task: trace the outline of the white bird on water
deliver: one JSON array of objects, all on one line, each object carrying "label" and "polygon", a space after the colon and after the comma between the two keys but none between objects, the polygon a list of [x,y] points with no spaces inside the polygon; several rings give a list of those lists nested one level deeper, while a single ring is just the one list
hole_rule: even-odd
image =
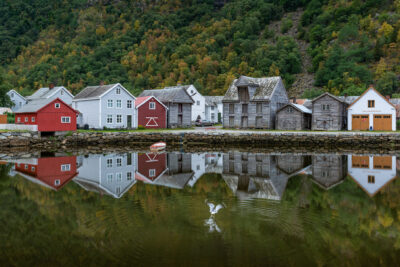
[{"label": "white bird on water", "polygon": [[205,201],[209,207],[211,216],[212,216],[218,213],[219,210],[225,207],[225,205],[223,204],[219,204],[215,206],[216,205],[212,203],[207,201],[207,198],[206,201]]}]

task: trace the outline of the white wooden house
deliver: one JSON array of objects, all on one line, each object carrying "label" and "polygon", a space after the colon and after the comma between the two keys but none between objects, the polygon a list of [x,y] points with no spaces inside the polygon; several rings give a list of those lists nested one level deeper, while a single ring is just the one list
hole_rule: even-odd
[{"label": "white wooden house", "polygon": [[214,123],[217,123],[222,122],[223,106],[222,102],[223,96],[204,96],[205,100],[205,119]]},{"label": "white wooden house", "polygon": [[72,107],[80,112],[77,121],[78,127],[85,127],[97,129],[108,128],[133,128],[136,124],[134,120],[136,119],[136,111],[134,107],[135,97],[127,90],[120,83],[115,84],[94,86],[88,86],[76,95],[72,103]]},{"label": "white wooden house", "polygon": [[372,197],[397,177],[396,168],[396,156],[379,156],[357,155],[348,155],[348,174],[368,195]]},{"label": "white wooden house", "polygon": [[198,92],[194,85],[186,85],[182,86],[176,86],[179,87],[183,87],[192,98],[194,102],[192,106],[192,116],[191,121],[195,121],[199,118],[204,120],[205,118],[206,120],[206,115],[205,111],[206,101],[204,96]]},{"label": "white wooden house", "polygon": [[369,130],[392,131],[396,131],[396,110],[394,105],[377,91],[372,87],[370,87],[356,100],[348,107],[347,118],[348,124],[348,130]]},{"label": "white wooden house", "polygon": [[13,102],[13,106],[11,107],[12,111],[16,111],[20,108],[27,103],[27,102],[26,98],[13,89],[7,92],[8,97],[9,96],[11,101]]}]

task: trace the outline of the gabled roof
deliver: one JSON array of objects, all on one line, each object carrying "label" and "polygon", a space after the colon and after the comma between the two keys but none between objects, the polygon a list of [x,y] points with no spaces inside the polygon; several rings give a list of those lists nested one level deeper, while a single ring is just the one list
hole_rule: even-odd
[{"label": "gabled roof", "polygon": [[287,104],[279,109],[277,112],[278,112],[283,109],[287,107],[288,106],[290,106],[294,108],[303,113],[312,114],[312,111],[306,107],[302,105],[290,103]]},{"label": "gabled roof", "polygon": [[375,89],[374,87],[370,86],[367,90],[363,92],[363,94],[356,99],[348,108],[350,108],[352,106],[362,98],[368,91],[372,90],[374,91],[390,105],[394,107],[395,108],[396,108],[393,104]]},{"label": "gabled roof", "polygon": [[108,93],[109,91],[118,86],[119,86],[124,90],[131,96],[135,98],[130,92],[119,83],[115,83],[117,84],[102,85],[94,86],[88,86],[86,87],[74,97],[73,101],[85,100],[90,99],[99,99],[104,95]]},{"label": "gabled roof", "polygon": [[353,102],[359,98],[359,96],[339,96],[338,98],[344,101],[346,104],[351,105]]},{"label": "gabled roof", "polygon": [[338,97],[331,94],[327,92],[326,92],[321,95],[313,99],[312,102],[314,102],[319,99],[325,96],[328,96],[338,101],[338,102],[345,103],[344,100],[343,100]]},{"label": "gabled roof", "polygon": [[54,99],[46,98],[38,98],[40,99],[35,99],[30,101],[15,112],[16,113],[35,113],[51,103],[57,101],[62,103],[73,111],[75,112],[79,112],[75,110],[70,106],[68,105],[60,99],[58,98]]},{"label": "gabled roof", "polygon": [[10,90],[7,92],[8,95],[12,93],[19,95],[19,96],[25,100],[27,99],[15,90],[13,89]]},{"label": "gabled roof", "polygon": [[191,96],[187,93],[186,88],[185,90],[183,86],[178,86],[174,87],[167,87],[163,89],[144,90],[139,96],[139,97],[150,96],[154,96],[160,101],[164,103],[187,103],[191,104],[195,103]]},{"label": "gabled roof", "polygon": [[208,106],[215,106],[222,103],[222,101],[224,97],[225,96],[204,96],[205,100],[205,104]]},{"label": "gabled roof", "polygon": [[62,90],[66,91],[72,98],[74,97],[65,87],[61,86],[57,87],[55,87],[51,89],[47,87],[38,89],[35,93],[30,96],[27,96],[26,99],[30,101],[31,100],[43,98],[48,98],[50,97],[59,91]]},{"label": "gabled roof", "polygon": [[255,78],[244,76],[240,76],[240,78],[233,81],[227,91],[223,99],[224,102],[235,101],[239,101],[238,87],[248,86],[252,87],[256,87],[256,91],[250,100],[252,101],[263,100],[270,100],[277,85],[281,80],[280,76],[260,78]]},{"label": "gabled roof", "polygon": [[149,100],[153,98],[155,100],[159,103],[166,109],[168,109],[168,107],[166,106],[160,101],[155,97],[153,96],[146,96],[144,97],[137,97],[135,100],[135,108],[138,109],[138,108]]}]

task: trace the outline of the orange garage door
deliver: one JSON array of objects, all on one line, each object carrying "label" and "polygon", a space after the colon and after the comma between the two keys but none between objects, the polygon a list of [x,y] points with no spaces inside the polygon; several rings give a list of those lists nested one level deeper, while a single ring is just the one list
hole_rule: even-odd
[{"label": "orange garage door", "polygon": [[368,130],[369,128],[369,115],[352,115],[352,130]]},{"label": "orange garage door", "polygon": [[392,129],[392,119],[391,115],[374,115],[373,123],[374,127],[374,130],[387,131],[393,130]]}]

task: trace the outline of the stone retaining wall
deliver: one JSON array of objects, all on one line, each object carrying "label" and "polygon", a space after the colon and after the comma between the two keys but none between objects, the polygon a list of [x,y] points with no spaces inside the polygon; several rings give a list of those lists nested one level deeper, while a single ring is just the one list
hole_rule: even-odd
[{"label": "stone retaining wall", "polygon": [[167,142],[168,146],[178,146],[218,148],[228,147],[251,147],[255,148],[268,147],[299,147],[308,148],[323,147],[342,148],[346,149],[353,148],[395,150],[400,150],[400,133],[344,132],[290,132],[234,131],[230,132],[222,131],[209,132],[201,131],[172,131],[169,132],[77,132],[70,135],[54,137],[39,137],[37,133],[27,132],[6,132],[0,133],[0,150],[4,150],[11,147],[24,147],[45,149],[64,148],[95,146],[147,146],[152,143],[159,141],[163,141]]}]

